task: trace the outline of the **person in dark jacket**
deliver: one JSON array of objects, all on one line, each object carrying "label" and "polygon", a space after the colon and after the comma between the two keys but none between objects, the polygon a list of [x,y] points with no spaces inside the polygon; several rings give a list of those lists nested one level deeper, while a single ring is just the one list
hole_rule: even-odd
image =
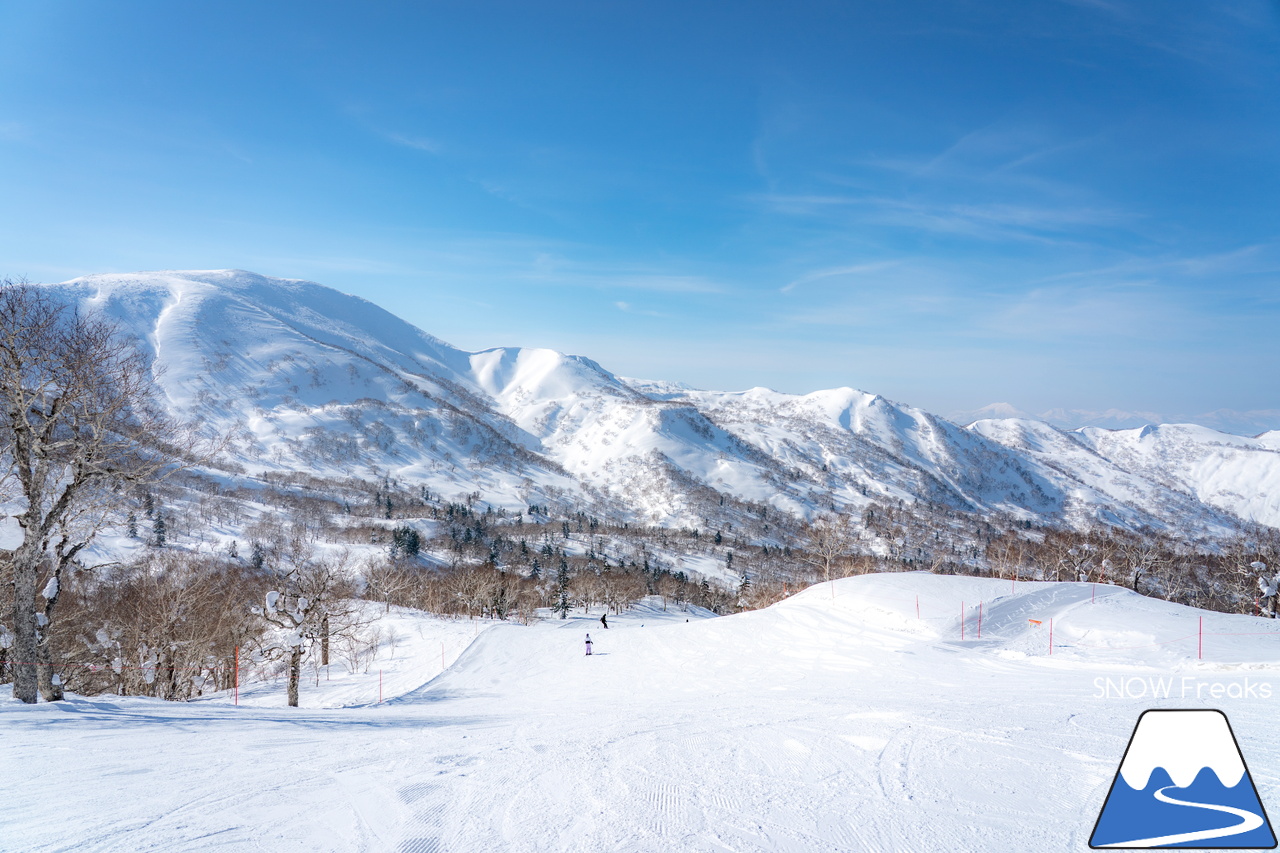
[{"label": "person in dark jacket", "polygon": [[588,632],[586,636],[585,645],[585,654],[588,656],[592,655],[592,647],[593,643]]},{"label": "person in dark jacket", "polygon": [[607,614],[602,614],[601,619],[602,624],[605,629],[608,629]]}]

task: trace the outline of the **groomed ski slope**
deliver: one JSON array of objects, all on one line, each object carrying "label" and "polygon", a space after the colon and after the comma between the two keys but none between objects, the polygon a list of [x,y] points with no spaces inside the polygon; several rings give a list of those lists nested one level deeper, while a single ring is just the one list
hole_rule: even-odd
[{"label": "groomed ski slope", "polygon": [[[531,625],[451,623],[399,611],[385,624],[390,638],[367,672],[303,685],[303,709],[283,708],[283,686],[261,684],[245,691],[239,708],[226,696],[185,704],[105,696],[31,707],[0,700],[0,849],[7,851],[923,851],[1083,850],[1139,713],[1149,707],[1218,708],[1228,714],[1264,804],[1280,813],[1280,739],[1275,722],[1280,693],[1280,626],[1268,620],[1203,612],[1104,586],[1010,582],[912,573],[863,576],[815,586],[767,610],[714,619],[649,603],[600,627],[597,614]],[[1135,695],[1154,679],[1165,679],[1169,698]],[[590,631],[596,654],[584,657],[582,639]],[[968,606],[964,640],[960,639],[961,601]],[[1048,620],[1053,619],[1054,655],[1048,655]],[[386,701],[376,705],[379,667]],[[982,639],[977,638],[977,603],[982,603]],[[1203,660],[1196,659],[1203,616]]]}]

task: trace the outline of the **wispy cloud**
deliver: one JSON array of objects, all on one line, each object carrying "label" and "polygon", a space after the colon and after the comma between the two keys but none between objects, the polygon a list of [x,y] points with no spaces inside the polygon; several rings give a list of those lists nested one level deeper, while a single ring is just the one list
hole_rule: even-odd
[{"label": "wispy cloud", "polygon": [[789,293],[801,286],[833,278],[856,277],[885,270],[897,265],[899,261],[880,261],[818,270],[807,274],[791,281],[778,290],[782,293]]},{"label": "wispy cloud", "polygon": [[384,138],[398,145],[431,154],[440,154],[443,149],[442,143],[432,138],[395,133],[383,133]]},{"label": "wispy cloud", "polygon": [[1015,240],[1041,242],[1061,242],[1062,236],[1083,228],[1111,228],[1132,224],[1140,217],[1116,208],[1003,202],[983,203],[965,203],[844,195],[777,195],[757,196],[758,201],[777,213],[795,216],[824,217],[840,210],[847,211],[846,215],[859,221],[932,232],[968,236],[989,241]]},{"label": "wispy cloud", "polygon": [[1196,330],[1207,331],[1206,324],[1178,295],[1154,280],[1092,285],[1075,284],[1038,287],[1006,299],[1004,308],[977,318],[976,329],[978,333],[1011,340],[1035,340],[1046,343],[1076,340],[1105,340],[1130,344],[1138,340],[1163,342],[1175,337],[1188,341],[1199,336]]},{"label": "wispy cloud", "polygon": [[617,301],[613,304],[621,311],[630,314],[660,318],[665,318],[670,316],[662,312],[651,310],[638,308],[628,302],[622,301]]},{"label": "wispy cloud", "polygon": [[1060,0],[1067,4],[1099,12],[1098,20],[1106,33],[1194,64],[1214,74],[1223,74],[1257,82],[1260,68],[1275,68],[1274,38],[1265,38],[1268,33],[1274,36],[1278,10],[1274,1],[1258,0],[1225,4],[1141,4],[1119,0]]},{"label": "wispy cloud", "polygon": [[888,199],[866,200],[870,218],[889,224],[894,224],[920,230],[969,236],[991,241],[1011,239],[1040,242],[1059,242],[1062,236],[1082,228],[1113,227],[1133,222],[1133,217],[1114,209],[1007,203],[974,204],[917,202]]},{"label": "wispy cloud", "polygon": [[[706,276],[633,266],[577,260],[557,251],[540,251],[520,276],[550,286],[582,287],[603,290],[625,290],[669,294],[722,294],[731,290],[728,286]],[[591,251],[586,247],[576,247],[579,258]]]},{"label": "wispy cloud", "polygon": [[1280,243],[1266,242],[1247,245],[1226,251],[1190,256],[1164,255],[1153,257],[1131,257],[1110,265],[1066,272],[1039,279],[1037,283],[1047,283],[1081,280],[1103,280],[1179,276],[1196,277],[1231,275],[1254,275],[1280,272]]}]

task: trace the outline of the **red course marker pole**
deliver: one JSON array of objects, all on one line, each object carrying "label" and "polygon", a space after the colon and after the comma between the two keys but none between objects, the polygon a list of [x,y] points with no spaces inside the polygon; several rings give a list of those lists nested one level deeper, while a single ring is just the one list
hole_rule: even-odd
[{"label": "red course marker pole", "polygon": [[1049,651],[1050,657],[1053,653],[1053,620],[1052,618],[1048,621],[1050,622],[1049,641]]},{"label": "red course marker pole", "polygon": [[983,604],[980,600],[979,608],[977,628],[977,638],[981,640],[982,634],[982,622],[983,608]]},{"label": "red course marker pole", "polygon": [[916,609],[917,619],[920,620],[920,612],[919,595],[916,595]]}]

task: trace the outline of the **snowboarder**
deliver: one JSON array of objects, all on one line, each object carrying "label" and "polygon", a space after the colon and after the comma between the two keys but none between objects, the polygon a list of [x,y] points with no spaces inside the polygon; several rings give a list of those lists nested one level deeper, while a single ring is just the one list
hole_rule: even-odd
[{"label": "snowboarder", "polygon": [[602,614],[601,619],[602,624],[605,629],[608,629],[607,614]]},{"label": "snowboarder", "polygon": [[592,653],[592,641],[588,632],[586,636],[585,645],[585,654],[589,657]]}]

